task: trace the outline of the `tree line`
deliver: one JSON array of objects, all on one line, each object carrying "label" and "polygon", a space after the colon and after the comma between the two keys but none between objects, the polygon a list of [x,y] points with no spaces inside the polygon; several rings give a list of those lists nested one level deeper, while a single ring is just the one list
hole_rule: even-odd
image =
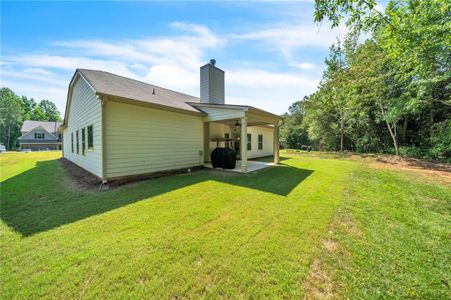
[{"label": "tree line", "polygon": [[29,98],[15,94],[11,89],[4,87],[0,89],[0,142],[9,150],[17,149],[19,145],[17,140],[21,135],[20,130],[24,120],[49,121],[61,121],[60,113],[55,105],[52,101],[44,99],[38,102],[36,102],[33,98]]},{"label": "tree line", "polygon": [[[384,11],[377,10],[375,1],[347,0],[315,0],[315,20],[320,22],[328,18],[335,27],[345,20],[346,24],[351,30],[349,34],[331,46],[329,56],[325,59],[326,67],[317,91],[290,106],[289,112],[284,115],[284,126],[281,132],[289,148],[298,148],[303,144],[313,144],[326,150],[341,151],[372,152],[399,154],[422,158],[451,160],[451,2],[435,0],[410,0],[390,1]],[[361,39],[364,32],[369,38]]]}]

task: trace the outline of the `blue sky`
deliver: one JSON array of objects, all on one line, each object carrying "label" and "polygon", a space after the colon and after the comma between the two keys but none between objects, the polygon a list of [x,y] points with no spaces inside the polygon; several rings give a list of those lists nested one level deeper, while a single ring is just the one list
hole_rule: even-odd
[{"label": "blue sky", "polygon": [[87,68],[108,71],[197,96],[199,95],[199,67],[215,57],[218,66],[226,72],[226,104],[248,104],[277,113],[285,113],[291,103],[314,91],[321,77],[329,47],[338,37],[345,35],[345,28],[331,29],[327,23],[319,25],[313,22],[314,3],[310,1],[292,2],[69,2],[5,2],[1,1],[1,86],[9,87],[19,94],[38,99],[46,98],[55,102],[60,110],[64,111],[68,84],[76,68]]}]

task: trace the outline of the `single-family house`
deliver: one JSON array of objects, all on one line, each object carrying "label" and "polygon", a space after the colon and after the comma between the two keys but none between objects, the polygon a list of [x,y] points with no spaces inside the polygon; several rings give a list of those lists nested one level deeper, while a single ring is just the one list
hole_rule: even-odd
[{"label": "single-family house", "polygon": [[82,69],[77,69],[69,85],[64,122],[61,127],[63,131],[63,153],[64,157],[102,179],[102,182],[137,175],[202,166],[210,161],[210,154],[217,146],[234,148],[237,152],[242,172],[248,172],[248,159],[263,156],[274,155],[274,162],[279,163],[279,128],[280,116],[248,105],[234,105],[225,103],[224,72],[215,65],[215,60],[211,61],[200,68],[200,98],[102,71]]},{"label": "single-family house", "polygon": [[21,128],[21,135],[18,139],[21,149],[31,149],[32,151],[47,150],[61,150],[62,146],[62,135],[59,130],[60,122],[42,121],[25,120]]}]

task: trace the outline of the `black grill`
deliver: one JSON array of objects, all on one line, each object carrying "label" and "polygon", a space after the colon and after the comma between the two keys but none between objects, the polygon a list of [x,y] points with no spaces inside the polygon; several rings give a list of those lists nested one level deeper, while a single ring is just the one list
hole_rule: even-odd
[{"label": "black grill", "polygon": [[234,169],[236,165],[236,152],[233,150],[229,148],[225,147],[225,148],[220,147],[216,147],[211,154],[211,162],[213,167],[215,168],[220,167],[218,168],[229,169]]}]

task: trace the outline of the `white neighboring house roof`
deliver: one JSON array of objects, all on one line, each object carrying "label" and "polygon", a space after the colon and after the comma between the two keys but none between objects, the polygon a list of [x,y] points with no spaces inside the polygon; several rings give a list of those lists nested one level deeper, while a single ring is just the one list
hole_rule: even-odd
[{"label": "white neighboring house roof", "polygon": [[61,122],[43,121],[42,121],[25,120],[22,126],[21,131],[22,132],[28,132],[38,127],[41,127],[46,131],[50,133],[54,133],[58,131],[58,127],[62,124]]}]

